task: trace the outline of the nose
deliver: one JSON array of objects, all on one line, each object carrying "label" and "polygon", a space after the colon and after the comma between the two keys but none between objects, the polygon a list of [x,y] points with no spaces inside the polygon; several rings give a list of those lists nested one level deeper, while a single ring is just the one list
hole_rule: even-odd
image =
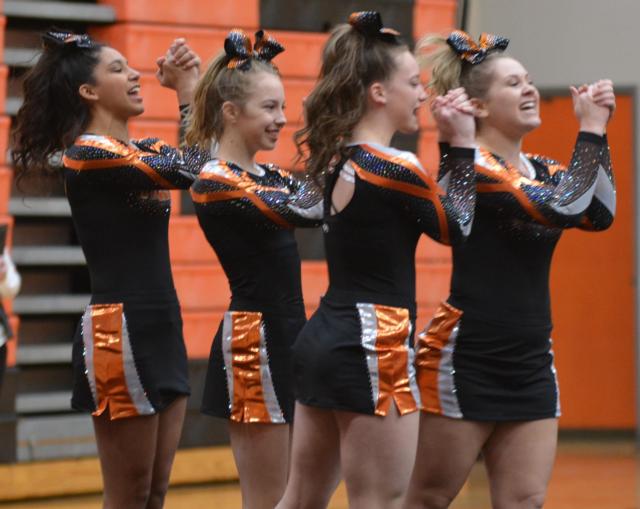
[{"label": "nose", "polygon": [[141,75],[140,72],[132,68],[129,68],[129,72],[128,77],[129,81],[139,81]]},{"label": "nose", "polygon": [[427,92],[424,86],[420,86],[420,93],[418,98],[421,104],[427,100],[428,96]]},{"label": "nose", "polygon": [[281,108],[280,108],[275,122],[278,127],[282,127],[287,123],[287,119],[283,109]]}]

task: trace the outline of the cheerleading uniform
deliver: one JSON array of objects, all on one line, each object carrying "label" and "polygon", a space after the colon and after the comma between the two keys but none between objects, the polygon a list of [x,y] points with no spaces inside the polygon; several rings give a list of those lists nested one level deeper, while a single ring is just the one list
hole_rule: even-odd
[{"label": "cheerleading uniform", "polygon": [[127,144],[111,137],[85,134],[79,137],[63,156],[65,189],[71,208],[74,225],[87,262],[91,283],[91,300],[78,326],[73,345],[74,383],[72,405],[77,410],[92,412],[96,417],[106,411],[112,420],[160,412],[178,397],[189,394],[186,353],[183,338],[180,310],[173,283],[169,256],[168,231],[170,200],[168,189],[188,188],[195,177],[189,169],[201,167],[203,154],[194,149],[181,152],[156,139],[144,139]]},{"label": "cheerleading uniform", "polygon": [[296,179],[288,172],[271,165],[257,165],[251,173],[230,162],[215,159],[205,165],[191,188],[191,193],[200,225],[215,252],[228,279],[231,291],[231,303],[216,334],[212,345],[204,392],[202,409],[204,413],[242,423],[288,423],[292,421],[294,404],[291,369],[291,346],[306,320],[302,293],[300,260],[293,232],[293,226],[319,226],[322,216],[322,199],[312,182]]},{"label": "cheerleading uniform", "polygon": [[477,202],[473,229],[466,244],[453,246],[453,270],[450,297],[440,307],[419,341],[417,360],[418,377],[424,410],[449,417],[488,421],[532,420],[560,416],[559,393],[550,336],[552,327],[549,288],[549,272],[552,255],[563,229],[574,227],[590,230],[603,230],[611,226],[615,211],[615,187],[606,138],[582,131],[578,137],[571,162],[568,168],[542,156],[522,155],[522,162],[528,173],[524,175],[503,160],[483,149],[478,149],[476,155]]},{"label": "cheerleading uniform", "polygon": [[[329,288],[319,307],[302,331],[294,346],[297,400],[306,405],[330,409],[385,416],[393,403],[401,414],[416,411],[420,399],[415,377],[413,358],[413,335],[416,311],[415,294],[415,251],[420,234],[425,233],[439,242],[456,244],[467,236],[471,227],[475,200],[475,187],[472,149],[452,148],[442,164],[443,174],[438,183],[426,173],[414,155],[374,143],[364,143],[351,146],[349,158],[335,172],[328,175],[325,188],[324,235],[329,273]],[[332,191],[339,176],[354,182],[354,194],[344,209],[330,215]]]}]

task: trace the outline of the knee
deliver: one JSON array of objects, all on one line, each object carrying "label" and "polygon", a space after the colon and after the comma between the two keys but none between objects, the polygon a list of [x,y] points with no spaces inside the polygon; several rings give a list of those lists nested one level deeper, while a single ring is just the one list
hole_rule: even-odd
[{"label": "knee", "polygon": [[544,505],[546,497],[546,492],[543,491],[539,492],[532,492],[524,494],[512,494],[509,496],[502,497],[498,500],[495,500],[494,505],[496,509],[542,509]]},{"label": "knee", "polygon": [[453,501],[455,495],[444,492],[440,492],[428,489],[416,491],[410,491],[407,499],[406,506],[409,509],[447,509]]}]

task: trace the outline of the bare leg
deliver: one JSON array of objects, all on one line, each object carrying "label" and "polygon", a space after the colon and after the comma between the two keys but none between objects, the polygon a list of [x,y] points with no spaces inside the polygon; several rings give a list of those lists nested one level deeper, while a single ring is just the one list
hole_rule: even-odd
[{"label": "bare leg", "polygon": [[400,508],[407,490],[414,462],[418,434],[419,412],[414,412],[400,417],[395,405],[391,405],[389,413],[384,417],[344,412],[335,412],[340,432],[341,454],[341,463],[346,484],[350,509],[391,509]]},{"label": "bare leg", "polygon": [[444,509],[448,507],[461,489],[479,455],[480,451],[494,428],[494,424],[481,422],[447,418],[439,415],[421,412],[419,439],[414,469],[405,505],[406,509]]},{"label": "bare leg", "polygon": [[538,509],[543,507],[544,501],[556,454],[558,422],[556,418],[532,421],[502,423],[497,425],[496,429],[483,449],[491,490],[492,505],[494,509]]},{"label": "bare leg", "polygon": [[334,412],[330,410],[325,410],[296,403],[291,462],[291,471],[284,496],[278,505],[276,509],[325,509],[340,480],[340,451],[339,434]]},{"label": "bare leg", "polygon": [[150,495],[159,419],[157,415],[128,418],[111,421],[106,412],[102,416],[93,418],[94,426],[104,485],[104,509],[145,509]]},{"label": "bare leg", "polygon": [[157,441],[150,496],[147,505],[147,509],[160,509],[164,506],[164,501],[168,487],[171,470],[181,434],[187,405],[187,397],[180,397],[159,414],[159,420],[157,436]]},{"label": "bare leg", "polygon": [[282,496],[286,487],[289,458],[289,426],[285,424],[240,423],[230,422],[229,427],[230,438],[235,461],[238,469],[244,509],[273,509]]}]

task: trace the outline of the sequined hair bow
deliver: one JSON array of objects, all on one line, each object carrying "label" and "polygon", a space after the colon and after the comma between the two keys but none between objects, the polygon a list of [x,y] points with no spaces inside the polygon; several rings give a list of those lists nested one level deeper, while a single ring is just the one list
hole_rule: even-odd
[{"label": "sequined hair bow", "polygon": [[41,36],[45,48],[60,47],[92,48],[95,44],[87,34],[75,34],[70,32],[56,31],[50,30]]},{"label": "sequined hair bow", "polygon": [[373,38],[392,43],[398,43],[399,32],[393,29],[384,27],[382,23],[381,15],[376,11],[361,11],[352,13],[349,18],[349,24],[366,37]]},{"label": "sequined hair bow", "polygon": [[225,40],[224,47],[226,55],[231,58],[226,66],[231,69],[249,70],[252,59],[258,60],[269,63],[275,56],[284,51],[284,47],[264,31],[260,30],[255,33],[255,44],[252,46],[250,39],[242,30],[235,29],[231,31]]},{"label": "sequined hair bow", "polygon": [[509,43],[509,39],[495,35],[486,33],[482,33],[477,44],[465,31],[456,30],[451,33],[447,39],[448,45],[465,61],[473,65],[481,63],[490,53],[498,51],[504,51],[507,47]]}]

